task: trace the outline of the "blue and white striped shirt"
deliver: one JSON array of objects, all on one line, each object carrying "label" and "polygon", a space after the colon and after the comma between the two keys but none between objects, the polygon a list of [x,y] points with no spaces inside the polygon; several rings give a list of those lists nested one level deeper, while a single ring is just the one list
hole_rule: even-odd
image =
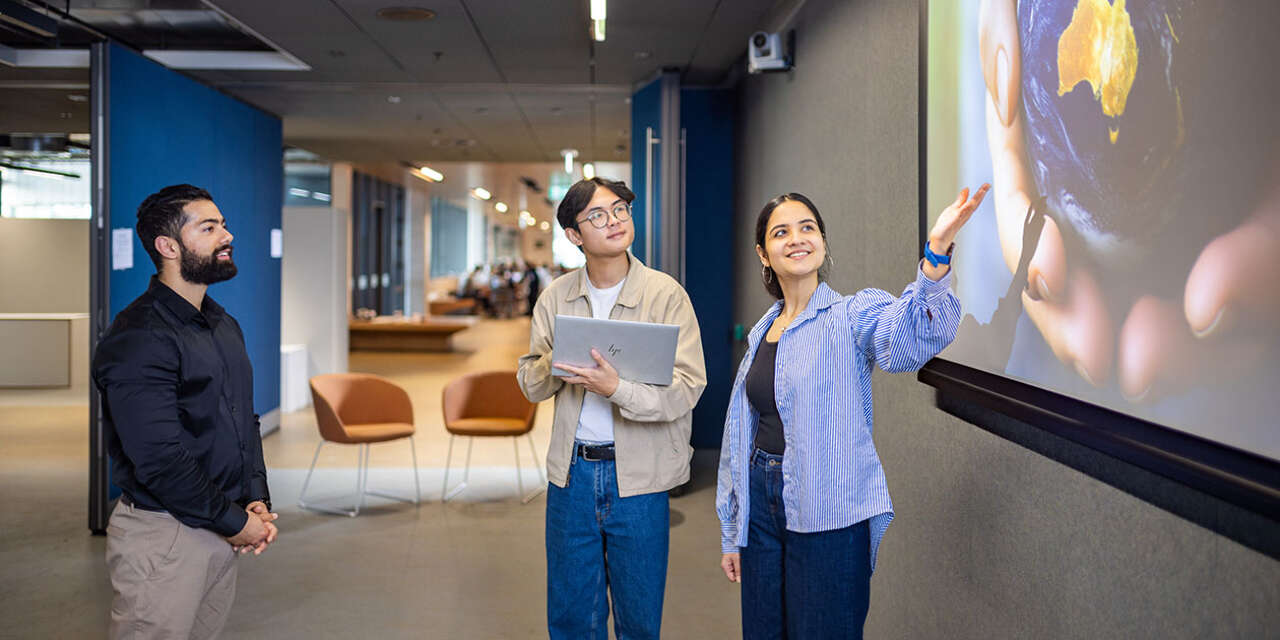
[{"label": "blue and white striped shirt", "polygon": [[[819,285],[802,311],[780,337],[774,375],[777,409],[784,425],[783,500],[788,530],[805,533],[836,530],[870,519],[870,564],[874,571],[878,546],[894,515],[884,474],[873,443],[872,362],[887,372],[916,371],[953,340],[960,320],[960,303],[950,288],[950,270],[940,281],[932,281],[919,270],[916,280],[896,299],[883,289],[865,289],[852,296],[841,296],[824,283]],[[747,545],[749,515],[748,472],[758,418],[745,393],[745,379],[759,344],[783,308],[780,300],[763,316],[748,336],[748,347],[734,382],[725,424],[719,468],[716,508],[721,524],[723,553],[736,552]]]}]

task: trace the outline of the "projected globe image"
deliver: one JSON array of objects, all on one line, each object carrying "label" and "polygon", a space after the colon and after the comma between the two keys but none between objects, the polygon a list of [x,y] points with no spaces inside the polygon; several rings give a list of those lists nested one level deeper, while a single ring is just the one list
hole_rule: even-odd
[{"label": "projected globe image", "polygon": [[928,209],[936,209],[957,184],[992,182],[992,196],[956,242],[966,252],[953,268],[964,316],[956,339],[940,357],[977,370],[1001,375],[1146,420],[1280,460],[1280,305],[1280,179],[1280,74],[1280,2],[1265,0],[953,0],[928,7],[926,181]]},{"label": "projected globe image", "polygon": [[1241,99],[1258,79],[1238,72],[1266,53],[1264,43],[1223,40],[1250,14],[1229,3],[1208,3],[1185,0],[1128,1],[1124,0],[1021,0],[1017,10],[1022,60],[1022,105],[1026,120],[1026,142],[1032,173],[1050,211],[1070,226],[1091,256],[1106,266],[1123,268],[1149,258],[1152,247],[1192,251],[1239,221],[1257,194],[1261,175],[1240,175],[1265,166],[1265,146],[1257,141],[1260,114],[1254,101]]}]

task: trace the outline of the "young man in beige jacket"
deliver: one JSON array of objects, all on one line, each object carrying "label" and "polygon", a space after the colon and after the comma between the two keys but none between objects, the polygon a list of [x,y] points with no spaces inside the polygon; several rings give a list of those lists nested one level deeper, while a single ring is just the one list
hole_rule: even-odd
[{"label": "young man in beige jacket", "polygon": [[[706,384],[706,375],[698,323],[686,292],[672,277],[643,265],[629,250],[635,235],[630,206],[635,196],[625,184],[597,177],[573,184],[558,208],[557,219],[569,239],[585,252],[586,266],[558,278],[538,297],[533,315],[529,353],[519,359],[519,380],[523,392],[534,403],[555,396],[555,414],[547,464],[549,480],[546,519],[549,633],[552,638],[608,638],[606,625],[611,601],[617,638],[659,638],[667,567],[669,515],[667,491],[689,478],[691,414]],[[552,362],[556,314],[679,325],[680,329],[672,385],[659,386],[624,380],[599,353],[593,351],[596,367],[575,367]],[[553,377],[552,365],[574,375]]]}]

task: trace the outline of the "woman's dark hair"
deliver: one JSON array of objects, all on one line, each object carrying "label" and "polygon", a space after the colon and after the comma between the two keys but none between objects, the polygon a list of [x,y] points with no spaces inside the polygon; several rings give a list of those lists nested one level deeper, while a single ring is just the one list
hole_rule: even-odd
[{"label": "woman's dark hair", "polygon": [[138,208],[136,230],[140,240],[158,270],[162,264],[162,257],[155,247],[155,239],[160,236],[167,236],[179,241],[182,227],[187,220],[183,208],[191,202],[202,200],[212,201],[211,195],[204,189],[188,184],[181,184],[166,187],[146,198]]},{"label": "woman's dark hair", "polygon": [[635,199],[635,195],[623,181],[613,181],[599,176],[579,181],[570,187],[566,194],[559,204],[557,212],[557,220],[560,226],[565,229],[577,229],[576,217],[590,202],[593,197],[597,187],[605,187],[629,204]]},{"label": "woman's dark hair", "polygon": [[[830,256],[824,220],[816,207],[808,197],[798,193],[787,193],[774,198],[765,205],[758,216],[756,226],[756,243],[761,249],[765,248],[766,236],[771,215],[778,206],[787,201],[795,201],[801,203],[811,211],[818,226],[824,244],[823,248],[827,258]],[[761,277],[767,291],[776,299],[783,299],[783,294],[779,282],[771,267],[763,267]],[[825,259],[818,272],[819,282],[827,281],[830,261]],[[766,279],[764,273],[768,273],[770,277]]]}]

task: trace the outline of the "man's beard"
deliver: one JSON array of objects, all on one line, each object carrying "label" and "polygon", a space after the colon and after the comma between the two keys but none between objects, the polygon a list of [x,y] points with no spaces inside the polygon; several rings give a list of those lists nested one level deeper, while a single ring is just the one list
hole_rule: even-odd
[{"label": "man's beard", "polygon": [[232,259],[221,261],[216,257],[217,253],[232,247],[228,244],[218,247],[207,256],[200,256],[196,252],[188,250],[180,241],[181,251],[180,274],[184,281],[194,284],[203,285],[209,285],[228,280],[234,277],[237,273],[237,268]]}]

